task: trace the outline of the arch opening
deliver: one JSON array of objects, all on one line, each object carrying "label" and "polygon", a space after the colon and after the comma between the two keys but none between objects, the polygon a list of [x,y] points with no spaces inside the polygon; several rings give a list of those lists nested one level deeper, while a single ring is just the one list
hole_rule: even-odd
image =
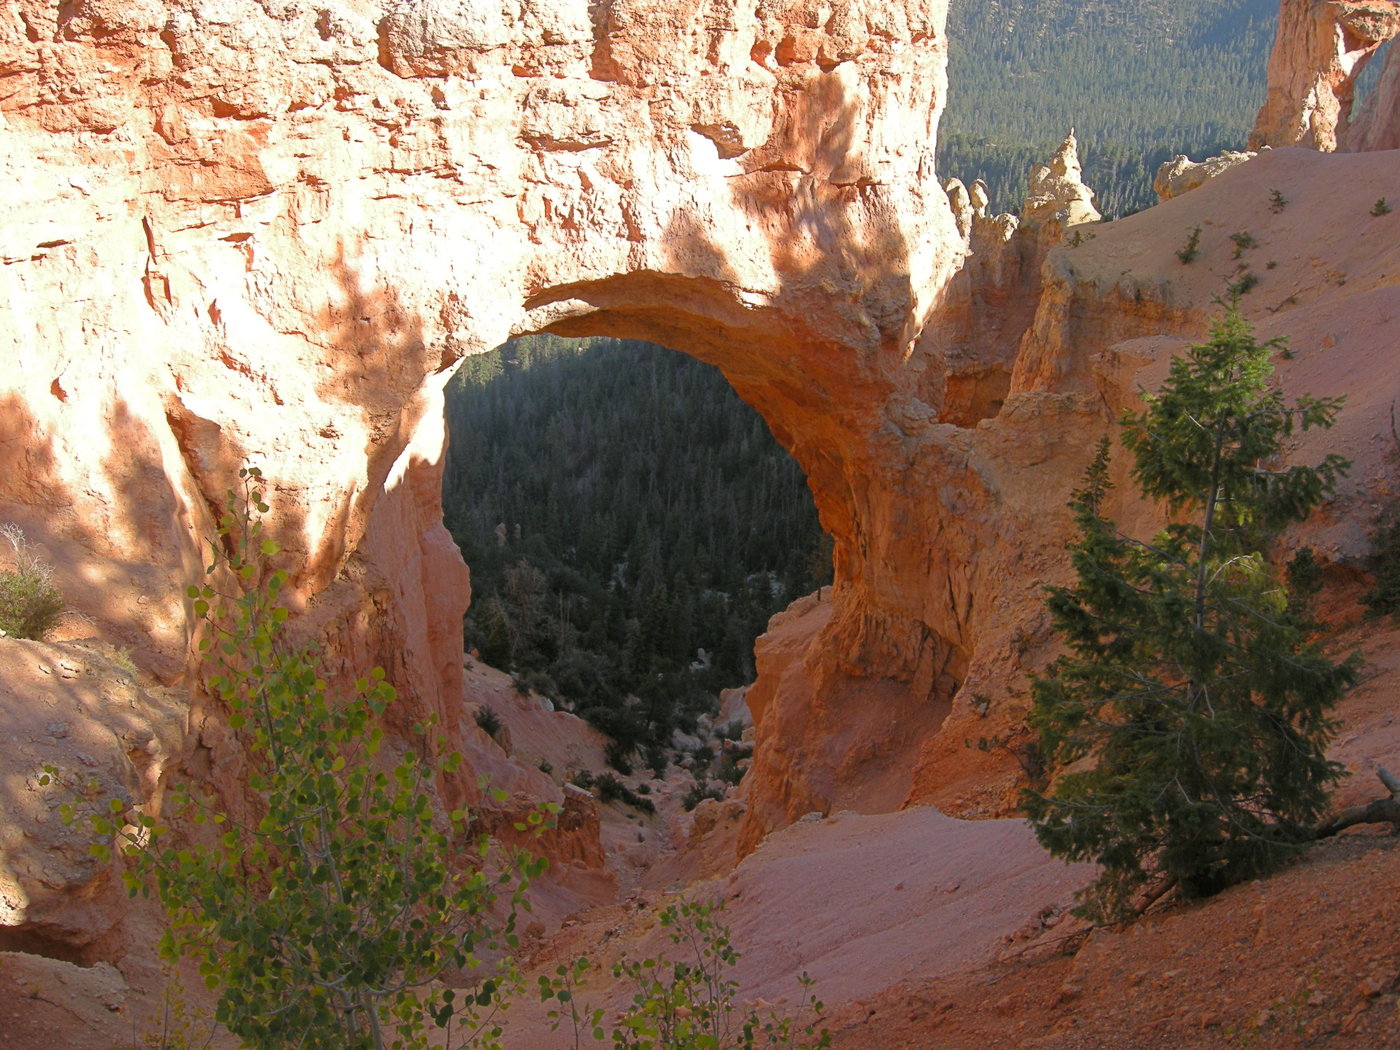
[{"label": "arch opening", "polygon": [[[747,692],[757,735],[744,848],[752,848],[765,833],[813,810],[889,811],[911,801],[923,746],[939,733],[968,670],[970,649],[959,622],[944,623],[947,592],[937,580],[929,587],[911,567],[930,564],[937,540],[926,527],[927,511],[910,498],[923,488],[929,465],[899,433],[901,414],[920,410],[916,389],[921,373],[897,352],[886,354],[878,336],[861,343],[816,327],[821,318],[784,311],[784,304],[727,279],[641,270],[544,287],[525,301],[526,314],[512,336],[647,341],[716,367],[734,392],[760,414],[768,429],[805,474],[824,530],[832,537],[833,584],[814,604],[798,601],[784,621],[783,636],[767,640],[755,658],[756,687]],[[491,521],[488,542],[496,543],[496,526],[505,524],[505,567],[516,567],[514,522]],[[491,598],[475,586],[482,579],[468,548],[466,560],[474,572],[475,616]],[[478,622],[467,643],[479,645],[483,625]]]},{"label": "arch opening", "polygon": [[773,615],[800,596],[830,584],[831,552],[801,470],[713,366],[653,344],[613,338],[574,340],[534,334],[468,360],[445,392],[449,440],[443,488],[444,519],[473,571],[473,601],[466,618],[466,647],[488,665],[511,672],[518,684],[583,717],[614,740],[608,756],[624,772],[644,763],[659,775],[677,749],[701,750],[696,728],[744,718],[739,696],[721,716],[721,694],[754,680],[753,643]]}]

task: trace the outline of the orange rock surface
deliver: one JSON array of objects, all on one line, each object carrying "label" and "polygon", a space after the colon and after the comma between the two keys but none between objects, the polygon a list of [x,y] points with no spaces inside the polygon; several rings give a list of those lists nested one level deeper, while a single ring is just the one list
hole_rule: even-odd
[{"label": "orange rock surface", "polygon": [[[596,11],[584,2],[526,4],[518,20],[489,5],[438,2],[263,5],[252,0],[86,1],[60,6],[11,0],[0,11],[0,67],[6,75],[0,167],[13,188],[0,205],[0,275],[11,316],[1,338],[13,367],[0,378],[0,517],[18,520],[50,558],[71,601],[166,682],[185,681],[191,625],[183,589],[201,578],[204,545],[239,464],[255,462],[272,482],[273,523],[294,581],[302,631],[323,641],[333,672],[383,664],[404,697],[403,724],[430,713],[453,725],[462,694],[460,618],[469,598],[468,574],[440,521],[441,390],[456,360],[523,331],[618,332],[659,340],[719,363],[805,464],[842,551],[849,660],[859,660],[864,624],[904,615],[859,612],[888,570],[857,536],[869,479],[885,477],[878,432],[927,373],[913,343],[960,251],[931,162],[944,85],[943,5],[789,1],[677,11],[673,4],[620,0]],[[224,738],[195,711],[195,732],[217,747]]]},{"label": "orange rock surface", "polygon": [[[80,614],[164,686],[185,686],[178,711],[143,713],[157,747],[139,761],[121,749],[118,705],[88,704],[98,761],[140,799],[156,795],[143,777],[178,767],[236,795],[240,758],[219,716],[199,704],[184,586],[200,579],[214,519],[242,462],[265,471],[303,635],[320,639],[334,675],[383,664],[403,696],[395,727],[433,713],[451,739],[522,795],[551,787],[484,737],[466,713],[460,624],[470,578],[440,521],[441,391],[457,359],[527,331],[650,338],[717,364],[804,467],[835,549],[835,587],[776,618],[758,652],[761,679],[748,694],[757,729],[741,849],[808,814],[875,813],[930,800],[964,816],[1004,813],[1015,792],[1014,726],[1024,705],[1024,673],[1050,658],[1040,587],[1065,575],[1066,501],[1096,440],[1184,341],[1204,335],[1215,298],[1248,269],[1258,280],[1243,304],[1263,335],[1293,338],[1280,380],[1291,390],[1352,396],[1338,429],[1301,445],[1300,456],[1338,447],[1358,461],[1347,488],[1304,535],[1338,571],[1359,566],[1378,507],[1397,492],[1390,414],[1400,301],[1399,215],[1370,215],[1377,197],[1397,198],[1393,154],[1273,149],[1183,196],[1111,225],[1032,227],[952,209],[932,165],[945,68],[944,3],[715,0],[683,8],[662,0],[526,0],[516,8],[459,0],[81,0],[0,2],[0,171],[13,189],[0,201],[0,283],[7,309],[0,380],[0,518],[22,524]],[[28,900],[62,862],[53,822],[33,821],[43,848],[0,842],[0,868]],[[599,831],[581,811],[560,856],[596,864]],[[7,759],[7,783],[30,808],[37,752]],[[1286,4],[1301,19],[1317,8],[1384,19],[1396,4]],[[1296,51],[1293,66],[1331,84],[1332,52]],[[21,662],[0,663],[22,697],[45,697]],[[1313,105],[1305,138],[1325,146],[1330,109]],[[1147,527],[1148,510],[1125,498],[1113,509],[1131,527]],[[1175,253],[1199,225],[1201,257],[1187,267]],[[442,787],[454,803],[478,790],[466,775]],[[1248,231],[1257,245],[1238,259],[1229,235]],[[97,877],[81,871],[63,887],[81,896]],[[27,911],[5,932],[24,937]]]},{"label": "orange rock surface", "polygon": [[[1275,44],[1268,66],[1268,92],[1249,140],[1250,149],[1266,146],[1299,146],[1334,152],[1347,138],[1357,76],[1382,44],[1400,33],[1400,4],[1387,0],[1282,0]],[[1366,121],[1371,127],[1353,148],[1369,149],[1382,148],[1383,126],[1392,134],[1400,123],[1394,110],[1375,109]]]}]

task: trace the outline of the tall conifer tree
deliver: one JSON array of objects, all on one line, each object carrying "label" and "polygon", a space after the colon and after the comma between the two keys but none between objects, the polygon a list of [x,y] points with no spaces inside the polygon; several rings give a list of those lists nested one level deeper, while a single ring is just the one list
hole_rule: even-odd
[{"label": "tall conifer tree", "polygon": [[1330,660],[1313,639],[1283,577],[1265,559],[1262,546],[1277,529],[1303,520],[1330,495],[1350,464],[1332,454],[1314,466],[1280,466],[1283,444],[1297,431],[1333,425],[1341,400],[1304,397],[1289,405],[1271,381],[1275,340],[1260,344],[1233,302],[1207,341],[1174,360],[1163,389],[1123,421],[1123,444],[1134,458],[1133,479],[1144,496],[1161,501],[1170,521],[1149,544],[1124,536],[1100,511],[1110,486],[1107,438],[1072,503],[1080,536],[1070,548],[1076,583],[1049,591],[1048,610],[1069,651],[1033,684],[1033,720],[1047,758],[1060,767],[1075,765],[1045,794],[1027,792],[1026,807],[1041,842],[1058,856],[1097,862],[1103,871],[1085,901],[1086,913],[1104,918],[1131,915],[1135,895],[1151,882],[1193,898],[1276,867],[1309,837],[1339,770],[1323,753],[1334,727],[1328,712],[1356,677],[1354,662]]}]

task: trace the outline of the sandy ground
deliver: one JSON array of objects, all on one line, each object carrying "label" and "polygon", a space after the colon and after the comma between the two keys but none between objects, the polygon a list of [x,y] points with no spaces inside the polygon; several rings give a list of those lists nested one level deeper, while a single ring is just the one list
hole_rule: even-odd
[{"label": "sandy ground", "polygon": [[[986,1047],[1044,1047],[1059,1050],[1146,1050],[1172,1048],[1400,1048],[1400,841],[1383,826],[1360,828],[1315,846],[1287,870],[1196,904],[1169,906],[1126,930],[1091,929],[1067,913],[1091,872],[1049,859],[1020,820],[957,821],[928,806],[893,813],[809,818],[771,836],[733,871],[686,884],[644,880],[615,904],[575,915],[534,957],[535,974],[582,955],[607,966],[618,959],[663,954],[668,946],[653,925],[656,912],[683,893],[723,901],[723,917],[742,956],[734,971],[743,997],[790,1008],[801,999],[795,977],[802,970],[814,976],[838,1050],[981,1050]],[[1341,629],[1337,651],[1357,650],[1366,662],[1362,681],[1339,709],[1342,723],[1332,754],[1352,771],[1335,796],[1338,806],[1379,796],[1376,764],[1400,768],[1400,725],[1394,687],[1400,676],[1400,632],[1393,624],[1366,620]],[[514,1050],[559,1050],[573,1043],[547,1029],[542,1010],[526,1003],[513,1013],[508,1044]],[[704,805],[695,820],[713,869],[733,840],[738,803]],[[623,993],[603,979],[584,995],[615,1012]],[[658,851],[658,870],[686,871],[683,850]],[[615,813],[604,824],[632,821]]]}]

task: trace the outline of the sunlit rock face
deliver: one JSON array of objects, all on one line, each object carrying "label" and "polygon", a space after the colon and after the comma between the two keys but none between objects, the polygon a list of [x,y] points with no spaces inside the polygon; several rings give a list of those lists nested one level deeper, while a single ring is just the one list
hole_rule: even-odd
[{"label": "sunlit rock face", "polygon": [[[527,331],[620,335],[655,340],[717,364],[803,466],[835,548],[836,584],[813,611],[793,613],[760,681],[745,844],[811,810],[885,808],[942,791],[982,696],[1009,693],[1043,580],[1062,570],[1066,495],[1127,374],[1094,372],[1093,355],[1150,332],[1198,331],[1217,284],[1189,297],[1165,276],[1085,282],[1077,259],[1101,254],[1097,234],[1023,236],[1008,217],[989,217],[976,184],[951,205],[932,164],[945,81],[944,3],[796,0],[680,6],[660,0],[340,0],[79,0],[65,4],[0,2],[0,167],[12,188],[0,204],[0,271],[9,322],[0,331],[12,367],[0,374],[0,517],[20,523],[54,564],[62,588],[102,634],[167,683],[189,681],[191,620],[183,589],[202,577],[214,521],[242,463],[263,469],[304,635],[320,640],[335,675],[383,664],[403,694],[395,727],[435,714],[452,740],[464,741],[460,620],[470,594],[468,573],[440,520],[441,390],[457,360]],[[1322,5],[1364,43],[1384,37],[1393,3]],[[186,749],[228,750],[217,720],[195,705]],[[1318,70],[1332,61],[1309,53],[1287,68]],[[1171,218],[1171,270],[1185,218]],[[1286,11],[1284,40],[1309,38]]]},{"label": "sunlit rock face", "polygon": [[1380,76],[1373,90],[1353,112],[1351,121],[1341,142],[1340,149],[1351,152],[1400,149],[1400,48],[1392,44],[1387,50]]},{"label": "sunlit rock face", "polygon": [[[1282,0],[1278,30],[1268,69],[1268,92],[1248,141],[1251,149],[1267,146],[1298,146],[1330,152],[1347,146],[1356,78],[1382,44],[1400,33],[1400,4],[1387,0],[1327,0]],[[1374,110],[1363,120],[1370,130],[1361,131],[1349,149],[1392,148],[1361,143],[1382,142],[1383,134],[1376,125],[1395,126],[1397,121],[1394,111]]]},{"label": "sunlit rock face", "polygon": [[[442,387],[459,359],[522,333],[611,334],[659,341],[718,365],[804,467],[835,549],[835,587],[776,618],[758,649],[759,681],[749,693],[757,730],[741,850],[808,812],[881,811],[918,799],[961,813],[1005,812],[1014,792],[1006,731],[1025,695],[1025,675],[1054,656],[1041,612],[1044,582],[1065,578],[1066,501],[1095,442],[1185,337],[1200,338],[1224,280],[1241,265],[1222,229],[1251,229],[1268,248],[1247,310],[1265,329],[1370,357],[1300,354],[1291,374],[1319,395],[1388,367],[1386,323],[1349,327],[1358,294],[1392,317],[1395,237],[1368,204],[1388,191],[1386,159],[1274,150],[1155,210],[1104,227],[990,217],[976,183],[950,203],[932,166],[945,63],[944,3],[640,2],[149,0],[0,1],[0,167],[11,188],[0,203],[6,369],[0,372],[0,519],[20,523],[91,628],[169,686],[193,683],[186,585],[201,580],[215,520],[242,463],[262,468],[303,635],[320,640],[332,675],[384,665],[402,694],[391,729],[435,714],[449,741],[472,754],[479,736],[463,704],[461,615],[469,600],[469,574],[441,523]],[[236,796],[241,766],[225,726],[191,692],[140,712],[140,756],[103,702],[78,705],[106,776],[140,799],[177,765]],[[1390,382],[1375,381],[1349,401],[1342,447],[1383,451]],[[1334,509],[1322,556],[1354,559],[1367,537]],[[71,947],[94,942],[75,911],[44,899],[47,928]],[[29,842],[0,860],[44,880],[44,850]],[[47,796],[20,806],[63,852]],[[1179,262],[1184,236],[1206,228],[1196,264]],[[470,773],[442,787],[454,802],[478,790]],[[559,855],[595,863],[588,841],[559,844]],[[25,794],[38,750],[6,782]],[[96,878],[76,869],[62,891],[79,893]],[[502,768],[522,797],[539,783]],[[1280,218],[1262,185],[1293,201]]]},{"label": "sunlit rock face", "polygon": [[[807,470],[826,527],[836,536],[837,586],[810,672],[833,721],[875,689],[911,714],[872,727],[874,751],[904,750],[937,727],[966,664],[966,573],[928,513],[964,521],[960,453],[944,449],[945,349],[926,334],[966,250],[932,166],[945,71],[944,3],[612,0],[608,2],[153,0],[0,3],[0,67],[5,75],[0,167],[11,188],[0,204],[0,278],[8,311],[1,335],[11,367],[0,374],[0,516],[23,524],[79,610],[165,682],[188,681],[191,620],[183,589],[201,578],[215,519],[242,463],[262,468],[303,632],[322,641],[333,674],[382,663],[403,693],[398,725],[435,713],[452,735],[461,721],[461,615],[469,599],[468,573],[440,522],[441,389],[457,359],[524,332],[613,333],[659,341],[718,364]],[[760,756],[754,791],[758,829],[784,822],[830,792],[823,758],[800,741],[787,760]],[[225,736],[197,709],[189,745],[224,748]]]},{"label": "sunlit rock face", "polygon": [[1155,175],[1153,188],[1160,200],[1168,200],[1200,187],[1210,180],[1244,163],[1258,155],[1253,152],[1228,150],[1217,156],[1206,158],[1199,162],[1194,162],[1186,155],[1178,155],[1160,165]]}]

